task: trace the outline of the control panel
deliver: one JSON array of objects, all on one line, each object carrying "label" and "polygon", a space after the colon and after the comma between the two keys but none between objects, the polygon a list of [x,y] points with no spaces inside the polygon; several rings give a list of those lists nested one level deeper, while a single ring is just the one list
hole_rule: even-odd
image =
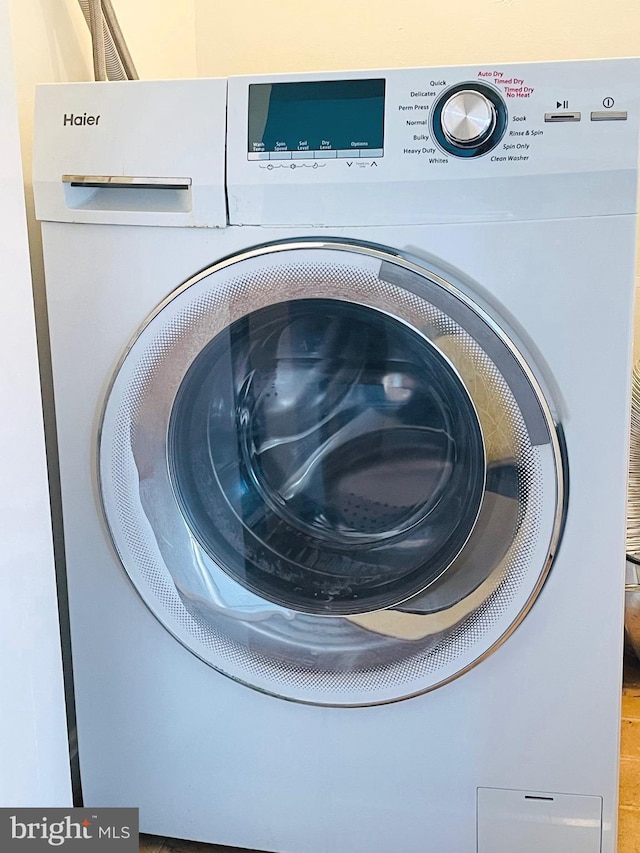
[{"label": "control panel", "polygon": [[[582,208],[579,174],[621,174],[636,167],[640,86],[640,60],[623,59],[454,68],[398,69],[229,79],[228,96],[227,171],[230,216],[240,222],[311,222],[349,224],[387,221],[393,210],[398,223],[426,221],[424,217],[493,215],[522,216],[523,194],[540,193],[542,184],[515,186],[519,179],[565,176],[547,198],[570,210],[593,210],[593,200]],[[439,182],[465,179],[466,210],[445,193]],[[249,213],[254,202],[261,208]]]},{"label": "control panel", "polygon": [[314,227],[369,226],[615,215],[635,212],[640,104],[640,59],[613,59],[473,67],[376,70],[168,81],[117,81],[107,86],[85,83],[39,87],[35,106],[39,137],[34,154],[34,178],[40,218],[61,221],[218,227],[234,224]]}]

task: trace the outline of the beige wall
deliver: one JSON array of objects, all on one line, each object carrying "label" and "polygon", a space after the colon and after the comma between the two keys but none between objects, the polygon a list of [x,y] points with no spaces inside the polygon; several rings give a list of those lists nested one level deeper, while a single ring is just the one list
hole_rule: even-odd
[{"label": "beige wall", "polygon": [[197,76],[195,44],[195,9],[194,0],[111,0],[140,77],[148,79],[171,78],[185,78]]},{"label": "beige wall", "polygon": [[593,0],[434,0],[329,0],[308,4],[296,0],[216,2],[212,0],[195,0],[197,57],[199,75],[208,76],[273,71],[384,67],[633,55],[640,53],[640,5],[637,0],[613,0],[609,3]]}]

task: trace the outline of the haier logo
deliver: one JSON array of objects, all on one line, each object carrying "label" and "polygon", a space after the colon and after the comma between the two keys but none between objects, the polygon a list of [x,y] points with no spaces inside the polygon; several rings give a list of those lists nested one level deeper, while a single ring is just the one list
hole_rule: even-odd
[{"label": "haier logo", "polygon": [[97,126],[101,116],[99,115],[89,115],[86,113],[76,115],[72,113],[64,114],[63,119],[63,126]]},{"label": "haier logo", "polygon": [[100,851],[118,853],[138,853],[138,810],[134,808],[103,808],[99,809],[75,808],[20,809],[0,808],[0,850],[22,851],[22,853],[36,853],[62,847],[70,853],[89,853],[95,847]]}]

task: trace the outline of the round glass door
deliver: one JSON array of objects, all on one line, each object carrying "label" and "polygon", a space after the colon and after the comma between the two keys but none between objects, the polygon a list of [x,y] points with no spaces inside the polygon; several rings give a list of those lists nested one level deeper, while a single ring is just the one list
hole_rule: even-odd
[{"label": "round glass door", "polygon": [[194,360],[178,390],[169,425],[169,459],[174,489],[186,521],[205,551],[239,583],[270,601],[308,613],[361,613],[394,605],[423,590],[446,570],[466,542],[478,516],[484,489],[485,463],[481,429],[473,403],[452,366],[436,348],[414,330],[383,312],[337,300],[299,299],[264,307],[238,320],[216,336]]},{"label": "round glass door", "polygon": [[260,690],[306,703],[352,705],[392,701],[434,688],[470,668],[506,637],[531,606],[551,565],[563,521],[564,465],[553,416],[531,369],[504,331],[464,290],[417,263],[381,247],[322,241],[293,241],[262,246],[221,261],[183,284],[154,312],[123,358],[105,403],[99,452],[101,493],[108,526],[123,565],[146,604],[176,638],[215,669]]}]

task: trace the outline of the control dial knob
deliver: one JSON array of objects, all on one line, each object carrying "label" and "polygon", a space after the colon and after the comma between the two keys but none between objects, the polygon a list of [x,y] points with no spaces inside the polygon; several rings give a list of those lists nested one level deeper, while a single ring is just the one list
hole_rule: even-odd
[{"label": "control dial knob", "polygon": [[459,83],[444,90],[434,103],[430,122],[434,140],[444,152],[459,158],[475,158],[487,153],[498,145],[506,130],[508,119],[508,112],[502,94],[497,87],[478,81],[468,81]]},{"label": "control dial knob", "polygon": [[477,145],[489,137],[496,127],[496,110],[492,102],[480,92],[469,89],[463,89],[450,96],[443,106],[440,120],[443,133],[452,144],[462,146]]}]

